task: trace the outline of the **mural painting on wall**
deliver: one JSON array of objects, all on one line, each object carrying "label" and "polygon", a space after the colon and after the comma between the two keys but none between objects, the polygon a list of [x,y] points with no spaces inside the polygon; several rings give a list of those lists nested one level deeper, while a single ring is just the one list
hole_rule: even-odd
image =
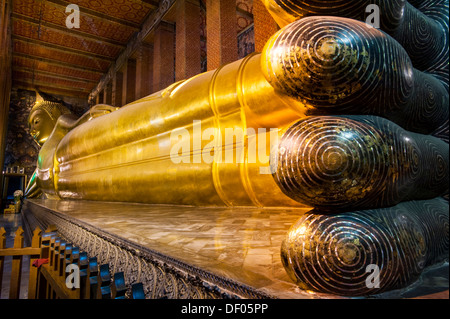
[{"label": "mural painting on wall", "polygon": [[238,56],[240,59],[245,57],[251,53],[255,52],[255,46],[254,29],[253,24],[243,31],[238,35]]},{"label": "mural painting on wall", "polygon": [[[10,100],[9,117],[6,146],[5,155],[5,161],[3,170],[5,171],[7,167],[11,167],[18,166],[24,168],[24,173],[30,178],[36,167],[37,158],[39,151],[39,147],[29,133],[28,122],[28,116],[36,100],[36,92],[34,91],[13,88],[11,92]],[[52,96],[41,92],[42,97],[46,100],[52,100],[61,102],[71,110],[75,115],[80,116],[88,109],[87,102],[78,98],[73,98],[57,96]]]},{"label": "mural painting on wall", "polygon": [[206,72],[207,70],[207,52],[206,31],[206,8],[203,0],[199,3],[201,4],[201,8],[200,12],[201,16],[200,35],[201,55],[201,72]]},{"label": "mural painting on wall", "polygon": [[239,59],[246,57],[249,54],[255,51],[255,44],[253,22],[253,0],[237,0],[237,20],[238,42],[238,55]]},{"label": "mural painting on wall", "polygon": [[29,132],[27,121],[29,113],[35,102],[36,98],[36,93],[32,91],[22,90],[13,88],[11,92],[10,102],[9,117],[5,155],[4,171],[6,167],[17,166],[24,167],[24,172],[30,177],[35,169],[37,157],[39,151],[39,147],[34,141]]},{"label": "mural painting on wall", "polygon": [[237,13],[237,23],[238,33],[239,33],[246,29],[251,25],[253,24],[253,17],[252,19],[253,11],[253,0],[238,0],[236,1]]}]

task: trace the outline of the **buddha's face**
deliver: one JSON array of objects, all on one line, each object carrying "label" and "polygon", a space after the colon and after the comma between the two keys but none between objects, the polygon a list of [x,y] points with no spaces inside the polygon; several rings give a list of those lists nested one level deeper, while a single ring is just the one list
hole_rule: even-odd
[{"label": "buddha's face", "polygon": [[31,135],[40,146],[42,146],[48,138],[52,132],[55,124],[48,114],[48,113],[41,109],[37,109],[30,115],[29,120],[29,126]]}]

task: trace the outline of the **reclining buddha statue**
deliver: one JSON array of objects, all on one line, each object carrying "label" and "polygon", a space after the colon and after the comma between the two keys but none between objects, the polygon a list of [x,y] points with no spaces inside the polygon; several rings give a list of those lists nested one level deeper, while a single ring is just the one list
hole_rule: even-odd
[{"label": "reclining buddha statue", "polygon": [[[41,147],[36,172],[30,182],[27,197],[43,195],[53,199],[139,202],[143,203],[204,206],[307,207],[315,208],[293,225],[282,246],[282,260],[290,277],[304,289],[346,295],[366,295],[406,286],[416,279],[425,267],[448,258],[448,202],[440,197],[448,192],[448,1],[360,0],[335,1],[263,0],[281,29],[270,38],[262,52],[174,84],[163,90],[119,108],[98,104],[77,120],[64,106],[49,102],[36,103],[29,117],[30,132]],[[381,285],[369,289],[364,280],[367,264],[377,264],[381,270]],[[368,7],[375,4],[380,13],[379,26],[368,23]]]}]

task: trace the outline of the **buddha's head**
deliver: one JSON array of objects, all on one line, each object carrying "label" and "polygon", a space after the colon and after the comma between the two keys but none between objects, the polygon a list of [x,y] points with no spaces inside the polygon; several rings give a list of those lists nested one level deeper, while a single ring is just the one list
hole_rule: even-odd
[{"label": "buddha's head", "polygon": [[30,134],[41,147],[51,134],[54,128],[59,117],[64,114],[70,114],[71,112],[64,106],[60,103],[45,101],[38,95],[37,96],[36,102],[32,109],[28,118],[28,123],[30,131]]}]

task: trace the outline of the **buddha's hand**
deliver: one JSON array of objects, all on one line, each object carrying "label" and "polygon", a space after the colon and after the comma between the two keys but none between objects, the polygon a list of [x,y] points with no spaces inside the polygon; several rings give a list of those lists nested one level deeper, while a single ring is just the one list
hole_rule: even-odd
[{"label": "buddha's hand", "polygon": [[[448,145],[437,138],[421,134],[432,134],[448,142],[448,86],[444,75],[448,74],[448,23],[444,9],[448,9],[448,1],[428,1],[429,7],[420,3],[420,10],[405,1],[395,0],[374,1],[377,5],[368,7],[373,1],[311,1],[265,0],[266,5],[279,24],[285,26],[269,40],[262,53],[262,69],[266,78],[277,91],[295,98],[306,106],[314,116],[299,121],[286,130],[280,142],[274,177],[284,193],[296,200],[319,208],[344,209],[386,207],[407,200],[433,198],[448,192]],[[380,12],[379,23],[381,30],[366,22],[377,22],[378,18],[370,15],[375,13]]]}]

